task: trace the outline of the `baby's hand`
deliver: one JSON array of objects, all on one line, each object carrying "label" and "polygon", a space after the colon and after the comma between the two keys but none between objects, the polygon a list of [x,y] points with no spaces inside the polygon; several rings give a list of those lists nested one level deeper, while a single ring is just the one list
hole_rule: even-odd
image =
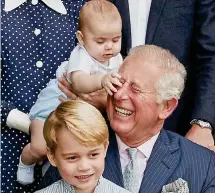
[{"label": "baby's hand", "polygon": [[120,87],[122,86],[122,83],[118,80],[122,77],[117,73],[109,73],[111,74],[107,74],[103,75],[101,82],[103,88],[105,88],[105,89],[109,95],[110,95],[114,94],[111,92],[117,92],[117,89],[113,86],[116,85]]}]

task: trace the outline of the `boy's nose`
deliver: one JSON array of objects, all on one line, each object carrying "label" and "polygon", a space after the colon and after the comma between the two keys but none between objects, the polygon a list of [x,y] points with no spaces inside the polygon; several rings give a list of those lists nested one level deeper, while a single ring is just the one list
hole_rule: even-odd
[{"label": "boy's nose", "polygon": [[81,159],[78,165],[78,170],[81,171],[86,171],[90,169],[90,165],[86,159],[82,159],[82,161]]}]

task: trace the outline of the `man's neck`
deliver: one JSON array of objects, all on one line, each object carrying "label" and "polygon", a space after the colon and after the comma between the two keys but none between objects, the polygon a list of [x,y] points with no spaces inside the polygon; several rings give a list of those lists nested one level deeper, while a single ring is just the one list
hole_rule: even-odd
[{"label": "man's neck", "polygon": [[141,138],[140,140],[131,140],[130,137],[126,138],[128,137],[123,137],[119,136],[122,142],[128,146],[131,147],[138,147],[146,142],[152,138],[150,137],[154,137],[153,136],[149,136],[145,138]]},{"label": "man's neck", "polygon": [[149,140],[154,136],[158,134],[162,129],[163,127],[164,121],[161,120],[152,127],[148,128],[142,128],[142,130],[136,131],[132,131],[128,134],[124,136],[121,135],[117,133],[117,134],[123,143],[130,147],[138,147],[143,144]]},{"label": "man's neck", "polygon": [[138,147],[145,143],[149,140],[154,136],[158,134],[161,130],[162,129],[157,129],[159,130],[155,130],[154,132],[147,135],[133,134],[134,135],[122,136],[117,134],[122,142],[128,146],[131,147]]}]

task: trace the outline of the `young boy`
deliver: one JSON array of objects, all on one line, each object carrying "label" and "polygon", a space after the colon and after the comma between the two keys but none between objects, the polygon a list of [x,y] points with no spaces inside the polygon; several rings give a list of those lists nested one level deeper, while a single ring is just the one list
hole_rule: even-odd
[{"label": "young boy", "polygon": [[106,179],[101,176],[104,169],[104,161],[108,145],[108,129],[105,121],[100,112],[93,106],[85,102],[76,100],[77,101],[68,101],[59,105],[56,110],[51,113],[45,122],[43,134],[47,145],[47,155],[49,160],[52,165],[58,168],[60,174],[63,179],[58,181],[44,189],[37,191],[37,193],[115,193],[129,193],[129,192]]},{"label": "young boy", "polygon": [[[61,76],[66,71],[68,76],[68,80],[71,81],[74,88],[78,93],[89,93],[104,88],[110,95],[117,90],[114,85],[121,86],[119,79],[121,77],[116,72],[118,71],[119,67],[122,62],[122,58],[120,54],[121,44],[121,35],[122,23],[120,15],[116,7],[110,2],[103,0],[93,0],[86,3],[82,8],[80,12],[79,25],[79,29],[77,33],[77,38],[79,43],[73,51],[68,64],[60,66],[56,75]],[[35,104],[30,111],[30,116],[31,122],[30,126],[31,136],[31,143],[27,144],[24,148],[21,155],[17,173],[17,181],[24,185],[32,183],[34,179],[34,169],[35,163],[41,162],[46,156],[46,147],[44,138],[42,134],[44,121],[48,116],[60,103],[59,96],[67,97],[59,90],[57,79],[53,79],[49,83],[46,88],[41,91]]]}]

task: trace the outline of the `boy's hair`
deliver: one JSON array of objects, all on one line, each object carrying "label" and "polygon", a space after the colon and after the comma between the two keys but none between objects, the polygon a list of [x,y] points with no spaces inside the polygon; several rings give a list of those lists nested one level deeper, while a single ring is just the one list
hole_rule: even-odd
[{"label": "boy's hair", "polygon": [[64,129],[68,129],[74,136],[79,143],[87,147],[91,147],[103,144],[106,146],[108,143],[108,128],[106,124],[105,120],[101,114],[96,108],[89,104],[83,101],[76,100],[74,101],[69,101],[61,103],[57,108],[57,109],[50,114],[45,122],[43,132],[47,147],[53,154],[57,147],[57,138],[59,131]]},{"label": "boy's hair", "polygon": [[85,26],[88,25],[90,21],[96,22],[97,21],[102,21],[106,20],[110,21],[114,21],[119,19],[121,22],[121,17],[118,10],[113,3],[110,2],[106,0],[92,0],[87,2],[83,5],[83,6],[80,11],[78,25],[78,30],[82,31]]}]

